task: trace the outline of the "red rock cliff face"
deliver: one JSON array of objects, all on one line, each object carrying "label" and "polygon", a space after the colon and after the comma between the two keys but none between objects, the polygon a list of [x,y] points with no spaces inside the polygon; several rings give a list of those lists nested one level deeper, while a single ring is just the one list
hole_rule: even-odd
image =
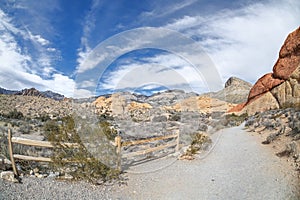
[{"label": "red rock cliff face", "polygon": [[[289,34],[282,47],[279,53],[279,57],[273,68],[273,73],[266,74],[259,79],[254,85],[250,91],[247,102],[239,105],[230,110],[229,112],[238,112],[247,108],[248,107],[254,107],[259,110],[256,111],[263,111],[267,109],[275,108],[279,108],[287,104],[291,105],[299,103],[300,99],[299,93],[300,87],[299,71],[300,63],[300,27],[293,32]],[[264,105],[250,105],[253,104],[268,104],[269,99],[275,105],[269,105],[264,107]],[[267,102],[263,103],[262,99]]]}]

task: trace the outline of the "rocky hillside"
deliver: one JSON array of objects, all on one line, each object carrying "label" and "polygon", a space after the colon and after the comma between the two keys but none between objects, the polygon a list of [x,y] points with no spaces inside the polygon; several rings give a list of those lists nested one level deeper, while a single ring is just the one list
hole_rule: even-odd
[{"label": "rocky hillside", "polygon": [[214,98],[231,103],[238,104],[238,103],[242,103],[246,101],[250,90],[252,86],[251,84],[243,80],[236,77],[231,77],[226,81],[224,89],[221,90],[216,92],[207,93],[204,95]]},{"label": "rocky hillside", "polygon": [[169,91],[163,92],[155,94],[149,97],[132,94],[126,92],[124,93],[118,93],[108,96],[102,96],[96,99],[93,103],[95,106],[98,113],[101,114],[108,113],[114,117],[124,115],[136,116],[134,113],[143,113],[149,115],[149,112],[153,113],[157,110],[168,113],[173,112],[197,112],[201,113],[210,114],[214,112],[221,112],[225,113],[235,105],[224,101],[206,96],[199,96],[194,93],[186,93],[180,90],[171,90]]},{"label": "rocky hillside", "polygon": [[266,111],[261,113],[258,113],[250,117],[246,120],[245,127],[249,132],[255,132],[262,140],[262,144],[270,144],[276,155],[280,157],[284,157],[289,158],[289,161],[292,161],[290,165],[294,165],[295,169],[300,172],[300,116],[300,111],[292,108],[288,108],[286,109],[282,109]]},{"label": "rocky hillside", "polygon": [[1,94],[0,97],[0,115],[6,115],[15,110],[22,113],[25,117],[34,118],[38,118],[44,116],[48,116],[52,118],[62,117],[71,114],[73,111],[73,106],[72,102],[68,101],[57,101],[50,98],[46,98],[42,96],[34,96],[12,95],[5,95]]},{"label": "rocky hillside", "polygon": [[293,32],[289,34],[282,47],[279,53],[279,57],[273,68],[273,72],[265,75],[260,78],[251,89],[246,102],[237,106],[230,111],[233,112],[246,112],[249,114],[253,114],[260,111],[264,111],[274,109],[289,107],[300,107],[300,27]]}]

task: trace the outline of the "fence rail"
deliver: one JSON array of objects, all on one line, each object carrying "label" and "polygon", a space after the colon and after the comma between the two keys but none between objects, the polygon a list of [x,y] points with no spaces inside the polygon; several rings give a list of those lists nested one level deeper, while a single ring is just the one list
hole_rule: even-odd
[{"label": "fence rail", "polygon": [[[179,149],[179,132],[177,129],[177,134],[168,135],[149,138],[145,139],[130,141],[122,141],[122,138],[119,136],[115,137],[115,141],[114,145],[116,146],[117,160],[116,164],[118,169],[121,171],[122,170],[121,163],[122,156],[127,158],[130,157],[147,154],[151,152],[158,151],[174,146],[177,152]],[[16,159],[31,161],[44,162],[53,162],[51,158],[43,157],[38,157],[16,154],[13,153],[13,143],[18,144],[32,146],[50,148],[56,148],[51,142],[45,141],[40,141],[28,139],[17,137],[12,137],[11,131],[11,127],[9,124],[8,133],[8,148],[14,174],[17,176],[19,175],[16,167],[15,160]],[[137,145],[142,145],[142,144],[154,142],[168,139],[172,138],[176,138],[176,142],[169,143],[151,148],[146,149],[133,152],[122,155],[122,147]],[[59,144],[68,147],[79,147],[80,145],[76,143],[61,143]]]},{"label": "fence rail", "polygon": [[[19,176],[17,168],[16,169],[15,159],[19,159],[28,161],[47,162],[53,162],[51,158],[45,157],[39,157],[31,156],[16,154],[13,153],[13,143],[18,144],[30,146],[42,147],[49,148],[55,148],[55,147],[51,142],[45,141],[40,141],[23,138],[17,137],[12,137],[11,130],[11,125],[9,125],[8,130],[8,148],[11,161],[14,174],[17,176]],[[79,144],[75,143],[59,143],[62,145],[68,147],[79,147]]]},{"label": "fence rail", "polygon": [[[122,141],[122,138],[119,136],[118,135],[115,139],[115,146],[117,146],[117,150],[116,151],[118,156],[117,165],[118,169],[121,170],[121,161],[122,157],[125,157],[126,158],[140,155],[144,155],[153,152],[158,151],[174,146],[176,151],[179,151],[180,138],[179,137],[179,131],[178,129],[176,134],[154,137],[145,139],[129,141]],[[141,145],[147,143],[169,139],[171,139],[172,138],[176,138],[176,141],[174,142],[154,147],[141,150],[138,151],[125,154],[122,155],[121,150],[122,152],[122,147],[137,145]]]},{"label": "fence rail", "polygon": [[[12,143],[22,144],[23,145],[34,146],[43,147],[52,148],[56,147],[50,142],[46,141],[40,141],[28,139],[17,137],[12,137],[11,139]],[[62,145],[68,147],[79,147],[79,144],[73,143],[59,143]]]}]

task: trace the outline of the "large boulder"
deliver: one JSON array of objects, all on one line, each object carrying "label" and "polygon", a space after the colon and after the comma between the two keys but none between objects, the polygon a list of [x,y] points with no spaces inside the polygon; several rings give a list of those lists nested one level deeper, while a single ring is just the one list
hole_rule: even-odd
[{"label": "large boulder", "polygon": [[248,101],[250,101],[262,95],[267,92],[268,92],[275,87],[281,84],[281,83],[285,81],[281,79],[274,78],[272,73],[268,73],[260,78],[251,89],[248,97]]}]

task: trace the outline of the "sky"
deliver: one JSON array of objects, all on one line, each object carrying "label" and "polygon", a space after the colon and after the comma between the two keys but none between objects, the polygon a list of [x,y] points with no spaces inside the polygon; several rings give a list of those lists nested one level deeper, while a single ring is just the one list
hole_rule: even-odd
[{"label": "sky", "polygon": [[235,0],[231,1],[213,0],[146,0],[142,1],[134,0],[44,0],[40,1],[32,0],[1,0],[0,5],[0,87],[13,90],[17,90],[34,87],[43,91],[49,90],[60,93],[68,97],[85,97],[106,94],[119,91],[129,91],[148,95],[168,89],[180,89],[190,92],[201,93],[221,89],[228,78],[232,76],[236,76],[253,84],[260,77],[264,74],[272,71],[273,66],[277,59],[279,50],[288,34],[299,27],[300,1],[296,0],[264,0],[260,1],[250,0]]}]

